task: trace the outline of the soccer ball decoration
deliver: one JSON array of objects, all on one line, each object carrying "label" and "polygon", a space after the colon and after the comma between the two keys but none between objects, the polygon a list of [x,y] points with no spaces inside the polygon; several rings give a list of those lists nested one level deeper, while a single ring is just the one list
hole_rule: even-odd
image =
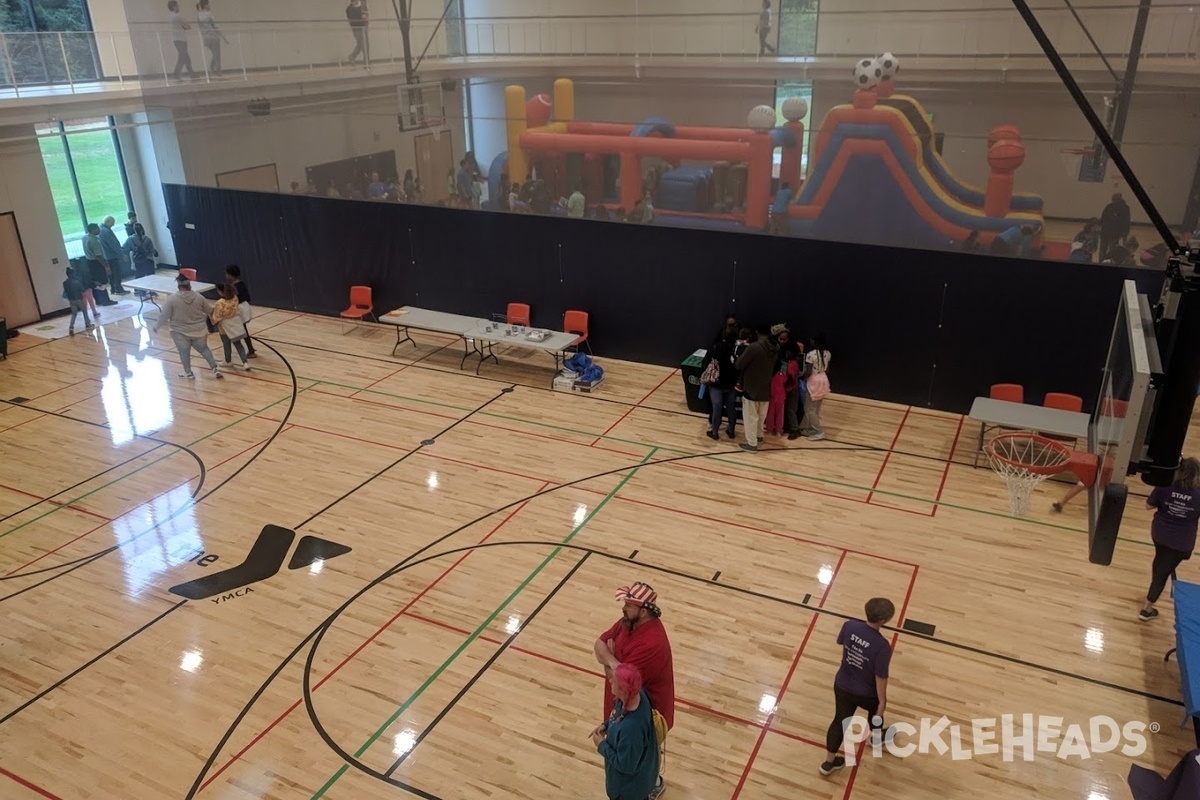
[{"label": "soccer ball decoration", "polygon": [[874,58],[866,58],[857,62],[853,71],[854,82],[857,88],[863,90],[872,88],[879,84],[883,77],[883,69],[879,61]]},{"label": "soccer ball decoration", "polygon": [[802,97],[791,96],[784,100],[781,110],[784,118],[791,122],[797,122],[805,118],[808,112],[807,102]]},{"label": "soccer ball decoration", "polygon": [[777,120],[775,109],[773,107],[765,105],[760,105],[752,108],[748,115],[748,127],[757,132],[761,133],[768,132],[775,128]]},{"label": "soccer ball decoration", "polygon": [[897,75],[900,65],[899,59],[890,53],[884,53],[876,58],[882,70],[882,79],[888,79],[893,78]]}]

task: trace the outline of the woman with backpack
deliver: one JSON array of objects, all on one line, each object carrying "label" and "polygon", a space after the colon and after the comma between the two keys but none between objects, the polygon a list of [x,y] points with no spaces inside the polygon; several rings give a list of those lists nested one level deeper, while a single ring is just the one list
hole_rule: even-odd
[{"label": "woman with backpack", "polygon": [[826,345],[823,335],[819,334],[812,337],[805,357],[804,368],[801,378],[805,383],[805,390],[802,397],[804,412],[802,435],[813,441],[824,439],[825,433],[820,420],[820,411],[823,400],[830,392],[830,385],[827,372],[831,359],[831,354]]},{"label": "woman with backpack", "polygon": [[611,800],[647,800],[655,789],[659,771],[659,746],[649,697],[642,685],[642,676],[636,666],[621,662],[613,671],[609,683],[616,700],[611,716],[592,731],[591,739],[604,759],[606,796]]},{"label": "woman with backpack", "polygon": [[151,238],[145,235],[144,227],[137,222],[134,226],[134,234],[127,239],[124,245],[130,259],[135,276],[139,278],[155,274],[156,270],[156,259],[159,254]]},{"label": "woman with backpack", "polygon": [[731,439],[735,438],[737,418],[736,404],[738,372],[734,364],[734,351],[737,338],[738,326],[737,319],[730,314],[710,346],[701,365],[701,382],[705,386],[711,402],[710,425],[706,435],[713,440],[718,440],[722,417],[727,419],[726,434]]}]

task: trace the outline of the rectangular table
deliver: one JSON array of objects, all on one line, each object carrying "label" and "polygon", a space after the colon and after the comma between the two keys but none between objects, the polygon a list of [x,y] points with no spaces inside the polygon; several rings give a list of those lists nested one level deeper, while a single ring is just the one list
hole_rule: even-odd
[{"label": "rectangular table", "polygon": [[551,353],[555,360],[554,376],[559,371],[565,349],[577,343],[580,337],[574,334],[549,330],[545,339],[537,341],[528,338],[528,334],[544,329],[521,328],[519,333],[510,334],[511,326],[479,317],[454,314],[416,307],[406,306],[378,317],[381,323],[395,325],[397,337],[392,354],[406,341],[416,345],[409,332],[415,330],[447,334],[462,338],[465,353],[460,361],[460,370],[470,356],[476,355],[480,358],[476,368],[477,375],[484,360],[490,358],[499,364],[493,345],[499,343]]},{"label": "rectangular table", "polygon": [[983,448],[985,434],[988,427],[1004,427],[1078,439],[1087,439],[1090,420],[1089,414],[978,396],[972,403],[969,418],[980,423],[980,429],[974,463],[976,467]]},{"label": "rectangular table", "polygon": [[[178,290],[175,276],[150,275],[123,281],[123,286],[135,289],[140,302],[138,313],[141,313],[144,303],[148,300],[161,311],[161,307],[157,303],[154,297],[158,294],[174,294]],[[214,289],[216,285],[192,280],[191,284],[193,291],[200,293]]]}]

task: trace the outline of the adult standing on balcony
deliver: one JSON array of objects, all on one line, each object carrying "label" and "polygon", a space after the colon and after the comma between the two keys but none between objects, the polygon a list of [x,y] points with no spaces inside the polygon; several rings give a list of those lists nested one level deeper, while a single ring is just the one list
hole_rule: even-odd
[{"label": "adult standing on balcony", "polygon": [[200,0],[197,5],[197,23],[200,30],[203,44],[210,52],[211,56],[209,74],[215,76],[221,74],[221,42],[229,43],[218,29],[211,11],[210,0]]},{"label": "adult standing on balcony", "polygon": [[360,0],[351,0],[346,9],[346,16],[356,43],[355,47],[348,58],[349,64],[354,65],[357,57],[361,54],[363,58],[364,66],[369,66],[369,41],[368,37],[369,11],[366,5]]},{"label": "adult standing on balcony", "polygon": [[186,67],[190,78],[194,79],[195,75],[188,50],[187,32],[190,28],[183,18],[179,11],[179,5],[177,0],[170,0],[167,5],[168,11],[168,21],[170,26],[172,39],[177,51],[177,59],[173,76],[178,81],[182,70]]},{"label": "adult standing on balcony", "polygon": [[768,50],[774,55],[776,51],[775,47],[768,43],[768,38],[772,28],[772,0],[763,0],[763,6],[759,16],[758,25],[756,29],[759,37],[760,45],[759,57],[763,56]]}]

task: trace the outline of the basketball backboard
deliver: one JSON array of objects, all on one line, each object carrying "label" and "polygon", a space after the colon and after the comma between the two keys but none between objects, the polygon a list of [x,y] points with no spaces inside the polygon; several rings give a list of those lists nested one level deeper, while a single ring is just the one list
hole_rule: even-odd
[{"label": "basketball backboard", "polygon": [[1093,563],[1106,564],[1110,562],[1124,508],[1127,479],[1145,459],[1147,438],[1154,422],[1155,388],[1163,373],[1149,299],[1138,293],[1135,282],[1127,280],[1123,285],[1099,392],[1089,428],[1089,451],[1098,456],[1098,475],[1089,492],[1089,558]]}]

